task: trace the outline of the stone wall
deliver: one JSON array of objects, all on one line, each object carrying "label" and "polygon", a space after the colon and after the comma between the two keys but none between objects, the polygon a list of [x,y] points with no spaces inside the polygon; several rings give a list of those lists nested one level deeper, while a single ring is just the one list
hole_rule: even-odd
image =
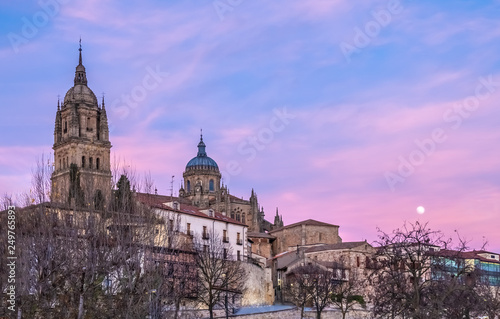
[{"label": "stone wall", "polygon": [[241,302],[243,306],[269,305],[274,302],[274,292],[271,277],[271,268],[263,268],[253,264],[247,263],[242,263],[242,265],[247,274],[244,285],[244,290]]},{"label": "stone wall", "polygon": [[332,225],[310,225],[300,224],[293,227],[286,227],[280,230],[272,231],[271,234],[277,238],[273,244],[273,250],[275,255],[288,250],[292,250],[297,246],[312,245],[321,243],[324,244],[334,244],[342,242],[342,241],[338,234],[338,226]]}]

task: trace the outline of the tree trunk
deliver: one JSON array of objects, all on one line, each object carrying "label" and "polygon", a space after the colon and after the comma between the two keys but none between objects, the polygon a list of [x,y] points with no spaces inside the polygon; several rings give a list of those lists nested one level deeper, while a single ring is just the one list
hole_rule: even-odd
[{"label": "tree trunk", "polygon": [[176,300],[175,303],[175,308],[174,319],[178,319],[179,308],[180,306],[180,300]]},{"label": "tree trunk", "polygon": [[209,318],[212,319],[214,318],[213,313],[213,306],[209,306]]},{"label": "tree trunk", "polygon": [[321,312],[319,311],[317,311],[317,314],[316,319],[321,319]]},{"label": "tree trunk", "polygon": [[83,311],[84,301],[83,294],[80,294],[79,304],[78,313],[78,319],[82,319],[83,317]]}]

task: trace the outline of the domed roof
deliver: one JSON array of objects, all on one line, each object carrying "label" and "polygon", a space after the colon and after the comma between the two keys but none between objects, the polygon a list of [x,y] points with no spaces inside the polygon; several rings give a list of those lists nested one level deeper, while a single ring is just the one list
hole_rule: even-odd
[{"label": "domed roof", "polygon": [[95,95],[91,89],[87,85],[78,84],[68,90],[65,96],[64,100],[64,104],[68,103],[80,103],[91,104],[97,107],[98,103]]},{"label": "domed roof", "polygon": [[193,158],[187,163],[186,167],[186,171],[192,169],[206,169],[219,171],[219,169],[217,163],[211,158],[207,156],[205,149],[206,145],[203,141],[203,139],[201,135],[200,140],[200,141],[198,145],[198,151],[197,156]]},{"label": "domed roof", "polygon": [[82,62],[82,54],[81,41],[80,39],[79,58],[79,63],[77,66],[75,71],[74,86],[68,90],[65,96],[64,101],[64,107],[68,103],[82,103],[93,106],[98,107],[97,99],[95,95],[91,89],[87,85],[86,71],[84,66]]}]

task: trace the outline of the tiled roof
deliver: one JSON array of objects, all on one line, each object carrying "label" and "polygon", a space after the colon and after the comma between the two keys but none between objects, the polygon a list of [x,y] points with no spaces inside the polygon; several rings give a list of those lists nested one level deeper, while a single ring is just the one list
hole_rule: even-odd
[{"label": "tiled roof", "polygon": [[164,205],[164,203],[175,201],[177,201],[177,198],[168,196],[151,194],[140,193],[136,193],[136,199],[140,202],[146,205],[151,207],[190,215],[208,219],[221,221],[239,225],[243,226],[247,226],[247,225],[229,217],[225,216],[219,212],[214,210],[214,215],[215,216],[211,217],[201,211],[198,207],[191,205],[179,203],[179,209],[175,209],[171,207]]},{"label": "tiled roof", "polygon": [[276,239],[276,237],[271,235],[267,233],[252,232],[248,232],[247,235],[248,237],[261,238]]},{"label": "tiled roof", "polygon": [[295,227],[303,225],[314,226],[321,226],[340,227],[337,225],[335,225],[323,222],[317,221],[312,219],[308,219],[303,221],[292,224],[270,231],[270,233],[276,232],[281,230]]},{"label": "tiled roof", "polygon": [[306,253],[322,251],[329,250],[333,250],[352,249],[358,247],[362,245],[370,245],[365,241],[361,241],[359,242],[346,242],[334,244],[330,244],[319,246],[312,247],[308,249],[305,251]]}]

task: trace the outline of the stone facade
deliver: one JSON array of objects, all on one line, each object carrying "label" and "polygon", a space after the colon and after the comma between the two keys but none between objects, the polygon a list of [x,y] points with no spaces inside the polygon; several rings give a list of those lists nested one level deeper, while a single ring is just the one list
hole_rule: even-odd
[{"label": "stone facade", "polygon": [[250,232],[255,232],[260,233],[284,226],[280,215],[272,224],[264,219],[264,211],[258,202],[257,196],[253,189],[248,200],[231,195],[227,186],[221,183],[221,175],[217,164],[214,160],[207,156],[206,147],[202,135],[198,147],[198,155],[189,161],[183,174],[184,184],[179,190],[179,201],[201,208],[210,208],[236,220],[248,225]]},{"label": "stone facade", "polygon": [[310,219],[297,223],[293,224],[270,231],[269,234],[277,238],[272,245],[274,255],[287,251],[293,250],[297,248],[297,246],[302,246],[324,244],[334,244],[342,242],[338,232],[339,226],[321,222]]},{"label": "stone facade", "polygon": [[242,265],[247,275],[244,286],[241,306],[270,305],[274,304],[274,291],[271,276],[271,272],[270,268],[265,268],[249,263],[242,264]]},{"label": "stone facade", "polygon": [[102,104],[98,105],[96,96],[87,85],[86,71],[82,63],[82,54],[80,46],[79,62],[75,73],[74,86],[66,93],[62,106],[58,100],[54,133],[54,171],[52,177],[52,185],[51,200],[58,203],[69,204],[75,203],[79,206],[87,207],[92,204],[101,209],[110,200],[111,192],[110,149],[108,122],[103,98]]}]

